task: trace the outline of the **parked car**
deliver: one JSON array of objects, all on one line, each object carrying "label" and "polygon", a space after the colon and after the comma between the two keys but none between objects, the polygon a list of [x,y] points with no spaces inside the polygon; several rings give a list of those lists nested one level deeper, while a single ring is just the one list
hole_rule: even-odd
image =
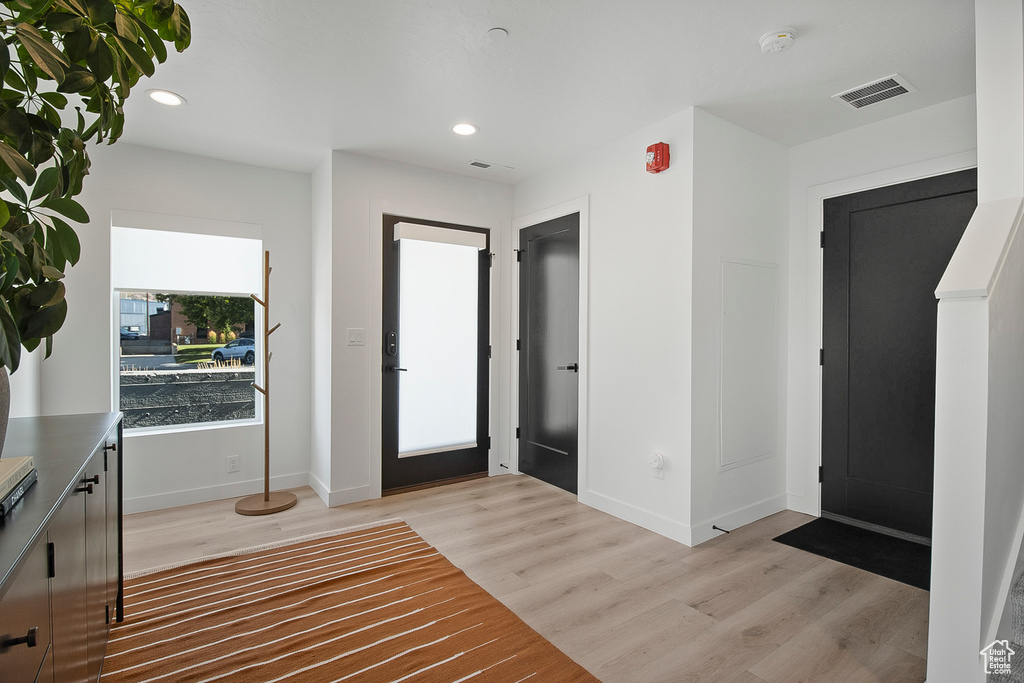
[{"label": "parked car", "polygon": [[243,363],[249,365],[253,364],[255,359],[255,351],[254,340],[249,338],[239,338],[224,346],[214,349],[211,354],[212,360],[219,362],[236,358],[241,358]]},{"label": "parked car", "polygon": [[139,332],[130,330],[126,327],[121,326],[120,329],[120,340],[136,340],[140,338]]}]

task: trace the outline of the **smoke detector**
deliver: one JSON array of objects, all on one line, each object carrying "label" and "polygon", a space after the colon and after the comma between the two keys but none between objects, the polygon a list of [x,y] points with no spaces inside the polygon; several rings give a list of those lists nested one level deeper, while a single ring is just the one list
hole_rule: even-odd
[{"label": "smoke detector", "polygon": [[771,31],[763,35],[760,39],[761,53],[772,53],[784,51],[789,48],[795,43],[796,33],[793,28],[783,28],[775,31]]},{"label": "smoke detector", "polygon": [[898,74],[894,74],[889,76],[834,95],[833,99],[854,109],[858,109],[902,95],[915,92],[916,88],[909,83],[905,78]]}]

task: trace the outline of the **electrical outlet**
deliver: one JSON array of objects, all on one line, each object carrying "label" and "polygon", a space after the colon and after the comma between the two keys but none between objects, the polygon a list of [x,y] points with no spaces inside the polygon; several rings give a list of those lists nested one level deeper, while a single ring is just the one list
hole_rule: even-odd
[{"label": "electrical outlet", "polygon": [[232,455],[227,457],[227,473],[235,473],[240,472],[240,455]]}]

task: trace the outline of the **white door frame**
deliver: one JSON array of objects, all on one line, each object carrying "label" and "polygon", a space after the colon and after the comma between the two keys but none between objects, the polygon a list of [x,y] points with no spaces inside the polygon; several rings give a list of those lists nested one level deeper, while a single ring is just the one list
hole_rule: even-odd
[{"label": "white door frame", "polygon": [[806,460],[801,465],[791,459],[788,465],[803,470],[790,481],[803,483],[801,494],[790,488],[787,508],[816,516],[821,516],[821,498],[818,469],[821,464],[821,419],[822,397],[821,374],[818,351],[822,343],[823,294],[822,289],[823,254],[820,245],[820,235],[824,227],[823,202],[827,199],[977,167],[977,152],[965,152],[809,187],[806,194],[807,228],[805,246],[807,257],[806,288],[807,294],[806,309],[807,317],[806,338],[809,344],[816,344],[800,362],[804,364],[807,402],[805,417]]}]

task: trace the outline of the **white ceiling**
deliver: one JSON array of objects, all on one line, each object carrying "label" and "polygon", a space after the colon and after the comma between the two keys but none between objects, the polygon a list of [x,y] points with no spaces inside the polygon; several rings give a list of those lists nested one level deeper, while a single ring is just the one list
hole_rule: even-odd
[{"label": "white ceiling", "polygon": [[[974,0],[180,0],[192,19],[193,43],[184,54],[171,53],[152,79],[144,80],[126,105],[126,142],[277,168],[309,171],[334,148],[512,184],[694,105],[780,143],[790,146],[974,92]],[[856,112],[834,102],[830,95],[897,72],[918,91]],[[797,43],[785,53],[760,54],[759,36],[782,27],[796,28]],[[141,94],[150,86],[174,90],[189,100],[185,108],[160,107]],[[480,133],[467,139],[451,134],[450,127],[461,120],[479,125]],[[486,32],[497,25],[510,32],[505,42],[491,42]],[[480,170],[467,165],[474,159],[514,168]]]}]

